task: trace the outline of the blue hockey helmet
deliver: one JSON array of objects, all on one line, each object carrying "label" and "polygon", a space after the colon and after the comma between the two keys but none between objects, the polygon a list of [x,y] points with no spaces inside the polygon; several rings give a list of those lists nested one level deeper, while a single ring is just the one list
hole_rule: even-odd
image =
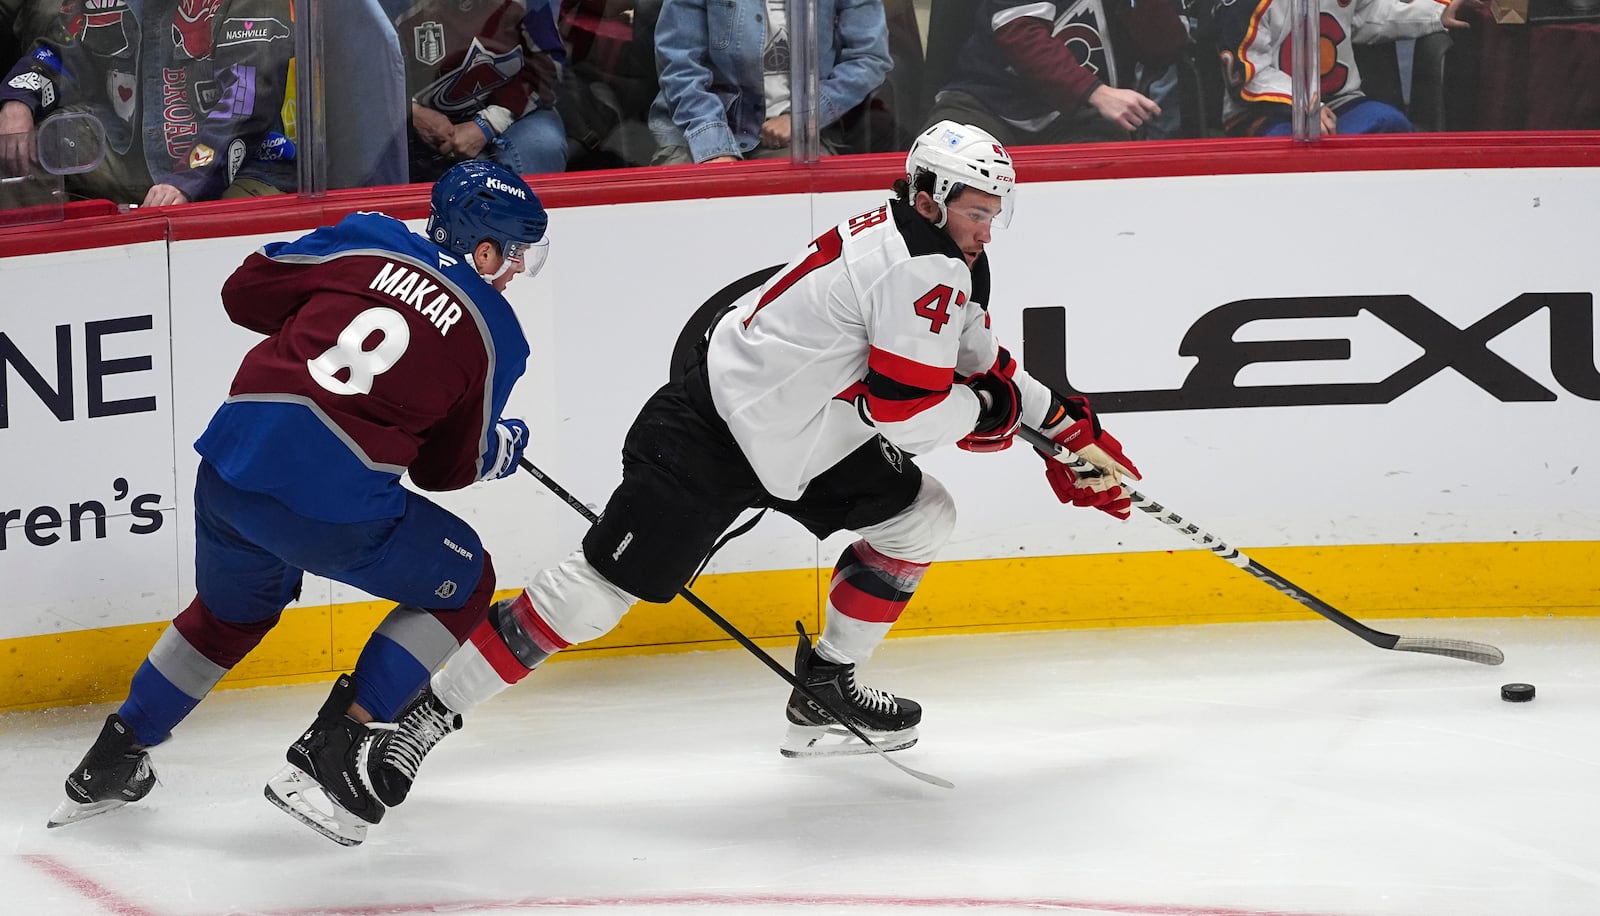
[{"label": "blue hockey helmet", "polygon": [[485,160],[470,160],[454,165],[435,182],[432,190],[430,215],[426,228],[427,236],[442,248],[466,257],[484,240],[493,240],[506,260],[521,260],[525,273],[534,274],[542,267],[549,246],[545,234],[548,217],[537,195],[521,178],[501,165]]}]

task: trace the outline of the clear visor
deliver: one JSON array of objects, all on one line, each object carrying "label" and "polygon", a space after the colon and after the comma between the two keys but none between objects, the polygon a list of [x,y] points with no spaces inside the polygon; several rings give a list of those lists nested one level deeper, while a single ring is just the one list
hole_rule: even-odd
[{"label": "clear visor", "polygon": [[511,242],[506,245],[504,256],[507,260],[521,263],[521,272],[529,276],[536,276],[545,264],[549,251],[549,237],[545,237],[536,242]]},{"label": "clear visor", "polygon": [[979,192],[969,186],[964,194],[958,191],[952,192],[951,197],[958,197],[955,203],[946,205],[946,213],[980,224],[996,226],[1000,228],[1006,228],[1010,225],[1015,209],[1012,194],[1001,196]]}]

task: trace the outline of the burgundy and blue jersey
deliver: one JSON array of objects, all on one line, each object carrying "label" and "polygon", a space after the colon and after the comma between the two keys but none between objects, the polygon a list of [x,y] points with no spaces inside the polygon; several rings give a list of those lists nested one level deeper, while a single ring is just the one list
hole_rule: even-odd
[{"label": "burgundy and blue jersey", "polygon": [[267,336],[243,359],[226,399],[195,446],[227,481],[242,489],[270,494],[299,514],[329,522],[354,522],[401,516],[406,502],[397,480],[406,472],[421,490],[455,490],[477,481],[496,450],[495,428],[514,384],[525,370],[529,347],[509,303],[466,262],[383,214],[359,213],[293,241],[271,243],[249,257],[223,285],[223,306],[234,323]]},{"label": "burgundy and blue jersey", "polygon": [[1127,87],[1135,84],[1133,63],[1142,63],[1160,72],[1178,58],[1187,38],[1173,0],[983,0],[977,6],[974,28],[961,53],[957,71],[946,87],[971,94],[1004,120],[1024,130],[1039,131],[1059,117],[1077,110],[1100,85]]}]

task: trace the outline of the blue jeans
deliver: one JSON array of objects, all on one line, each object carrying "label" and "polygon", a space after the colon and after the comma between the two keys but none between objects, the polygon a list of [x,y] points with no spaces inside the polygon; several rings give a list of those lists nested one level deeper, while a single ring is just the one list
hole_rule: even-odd
[{"label": "blue jeans", "polygon": [[[1389,104],[1372,99],[1362,97],[1334,109],[1338,119],[1337,134],[1344,135],[1387,133],[1408,133],[1414,131],[1414,127],[1403,113]],[[1292,132],[1292,118],[1285,117],[1262,132],[1262,136],[1289,136]]]},{"label": "blue jeans", "polygon": [[564,125],[558,113],[553,109],[539,109],[513,122],[482,154],[520,175],[564,172],[566,168],[568,143]]}]

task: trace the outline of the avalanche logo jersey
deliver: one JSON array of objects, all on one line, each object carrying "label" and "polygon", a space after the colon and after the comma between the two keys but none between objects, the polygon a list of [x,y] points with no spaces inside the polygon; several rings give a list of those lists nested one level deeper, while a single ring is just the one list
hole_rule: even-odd
[{"label": "avalanche logo jersey", "polygon": [[1064,43],[1079,63],[1099,76],[1104,83],[1113,86],[1118,85],[1117,75],[1114,57],[1109,52],[1105,34],[1106,17],[1100,0],[1078,0],[1068,6],[1055,22],[1053,35]]}]

